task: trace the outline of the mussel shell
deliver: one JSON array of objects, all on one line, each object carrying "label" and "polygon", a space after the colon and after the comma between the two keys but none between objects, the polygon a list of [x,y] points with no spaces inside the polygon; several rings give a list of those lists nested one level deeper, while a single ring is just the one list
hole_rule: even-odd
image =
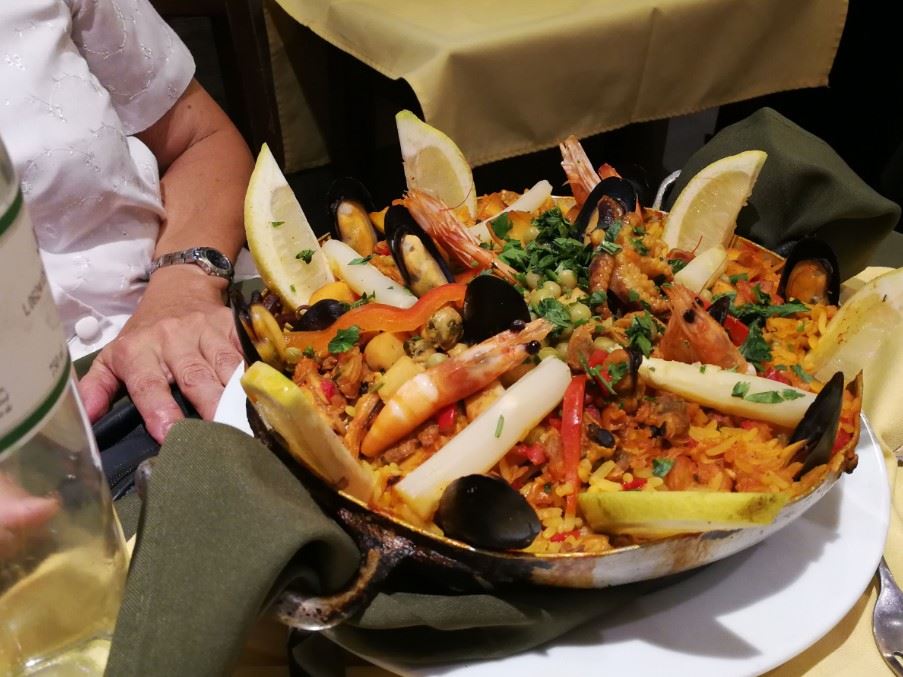
[{"label": "mussel shell", "polygon": [[249,365],[262,360],[252,340],[253,330],[250,320],[248,303],[238,287],[233,287],[229,294],[229,299],[237,334],[245,361]]},{"label": "mussel shell", "polygon": [[348,310],[348,305],[337,300],[331,299],[322,299],[311,306],[296,320],[292,322],[292,328],[297,331],[319,331],[327,328],[331,325]]},{"label": "mussel shell", "polygon": [[731,298],[728,296],[722,296],[710,305],[707,310],[711,317],[713,317],[718,323],[723,325],[728,313],[729,308],[731,304]]},{"label": "mussel shell", "polygon": [[527,324],[531,319],[529,309],[522,293],[506,281],[490,275],[478,275],[468,283],[462,312],[465,342],[473,343],[480,342],[510,328],[517,319]]},{"label": "mussel shell", "polygon": [[[826,270],[828,277],[825,295],[828,303],[834,305],[838,304],[840,288],[840,272],[837,258],[832,248],[824,241],[814,237],[810,237],[798,241],[791,249],[787,255],[777,291],[784,299],[788,298],[786,288],[791,274],[796,266],[805,261],[816,261]],[[807,302],[804,298],[800,300]]]},{"label": "mussel shell", "polygon": [[822,389],[808,408],[790,438],[790,443],[806,440],[804,446],[798,451],[793,460],[803,462],[803,466],[796,476],[804,474],[814,467],[827,462],[830,458],[835,441],[843,402],[844,381],[842,372],[837,372]]},{"label": "mussel shell", "polygon": [[[367,188],[358,180],[351,177],[343,177],[334,181],[327,193],[327,200],[330,217],[330,225],[332,236],[339,240],[346,241],[339,229],[338,210],[343,202],[356,202],[367,212],[374,212],[375,208],[373,200]],[[377,239],[374,232],[374,241]],[[372,230],[372,224],[368,224]]]},{"label": "mussel shell", "polygon": [[492,550],[520,549],[529,546],[540,532],[541,524],[536,513],[523,496],[501,478],[484,475],[468,475],[455,480],[444,491],[435,516],[435,521],[447,536],[477,547]]},{"label": "mussel shell", "polygon": [[421,242],[429,255],[434,259],[448,282],[453,282],[454,278],[446,262],[432,239],[416,221],[407,209],[401,205],[392,205],[387,211],[384,218],[384,228],[388,247],[395,263],[409,288],[412,283],[412,276],[401,250],[402,241],[406,235],[416,236]]},{"label": "mussel shell", "polygon": [[[589,225],[593,212],[598,209],[604,211],[599,216],[599,228],[607,229],[611,222],[618,219],[625,213],[633,211],[636,207],[637,201],[637,191],[629,181],[619,177],[609,177],[602,180],[593,188],[580,210],[574,223],[578,233],[584,233]],[[621,214],[612,214],[604,203],[599,204],[603,197],[612,198],[621,208]]]}]

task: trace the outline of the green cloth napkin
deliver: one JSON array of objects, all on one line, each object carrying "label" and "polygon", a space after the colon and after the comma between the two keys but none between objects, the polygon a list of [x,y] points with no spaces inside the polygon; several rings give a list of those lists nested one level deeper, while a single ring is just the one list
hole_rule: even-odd
[{"label": "green cloth napkin", "polygon": [[[288,580],[300,581],[311,594],[339,590],[357,569],[359,554],[351,539],[320,511],[288,469],[260,443],[227,426],[187,420],[174,427],[160,453],[138,528],[138,539],[112,647],[107,674],[220,675],[231,667],[255,618]],[[395,578],[359,616],[325,635],[355,652],[413,663],[495,658],[535,647],[644,593],[648,584],[597,591],[527,589],[478,594],[456,594]],[[825,144],[768,109],[722,131],[689,162],[684,180],[713,159],[749,148],[764,148],[770,155],[748,207],[740,217],[742,231],[771,246],[816,231],[838,244],[844,273],[858,268],[899,217],[899,208],[867,188]],[[323,649],[324,634],[302,641],[293,654],[311,674],[335,674],[334,653]]]},{"label": "green cloth napkin", "polygon": [[668,209],[688,181],[702,168],[718,159],[747,150],[757,149],[767,152],[768,156],[747,205],[738,216],[738,233],[775,251],[784,244],[812,233],[827,241],[838,255],[842,280],[852,277],[866,266],[874,250],[894,227],[900,216],[900,206],[882,196],[860,179],[829,145],[770,108],[762,108],[751,116],[722,130],[690,158],[666,201]]}]

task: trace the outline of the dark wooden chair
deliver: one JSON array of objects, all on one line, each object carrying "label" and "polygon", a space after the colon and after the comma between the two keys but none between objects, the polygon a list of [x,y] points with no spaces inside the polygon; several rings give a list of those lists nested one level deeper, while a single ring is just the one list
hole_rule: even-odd
[{"label": "dark wooden chair", "polygon": [[284,153],[271,67],[269,47],[263,9],[263,0],[150,0],[164,19],[192,17],[209,19],[211,25],[225,93],[227,112],[243,135],[251,148],[259,148],[262,143],[267,143],[280,165],[284,164]]}]

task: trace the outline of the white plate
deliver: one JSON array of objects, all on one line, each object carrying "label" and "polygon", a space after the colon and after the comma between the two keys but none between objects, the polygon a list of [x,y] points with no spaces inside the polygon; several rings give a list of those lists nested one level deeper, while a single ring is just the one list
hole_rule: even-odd
[{"label": "white plate", "polygon": [[[565,665],[569,674],[608,674],[713,676],[758,675],[783,663],[815,643],[845,616],[868,585],[882,554],[889,521],[890,495],[882,453],[865,419],[857,452],[861,461],[853,474],[844,476],[822,500],[797,520],[758,545],[705,568],[684,581],[638,599],[632,606],[586,625],[538,649],[501,660],[424,667],[377,661],[382,667],[406,675],[526,676],[559,674]],[[227,386],[214,418],[249,432],[238,370]]]}]

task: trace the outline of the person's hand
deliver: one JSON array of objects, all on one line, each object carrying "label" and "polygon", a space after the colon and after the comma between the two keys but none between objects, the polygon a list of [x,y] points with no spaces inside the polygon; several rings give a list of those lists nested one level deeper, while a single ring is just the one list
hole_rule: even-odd
[{"label": "person's hand", "polygon": [[27,537],[37,531],[59,511],[59,500],[55,497],[35,497],[23,489],[9,476],[0,472],[0,562],[14,556],[24,544]]},{"label": "person's hand", "polygon": [[158,270],[153,275],[140,304],[117,338],[103,349],[78,385],[89,417],[92,422],[107,412],[122,383],[145,421],[148,433],[161,443],[173,424],[184,416],[171,394],[170,384],[175,383],[204,419],[212,419],[224,387],[242,358],[230,310],[222,304],[222,293],[227,281],[207,275],[192,265],[179,265]]}]

